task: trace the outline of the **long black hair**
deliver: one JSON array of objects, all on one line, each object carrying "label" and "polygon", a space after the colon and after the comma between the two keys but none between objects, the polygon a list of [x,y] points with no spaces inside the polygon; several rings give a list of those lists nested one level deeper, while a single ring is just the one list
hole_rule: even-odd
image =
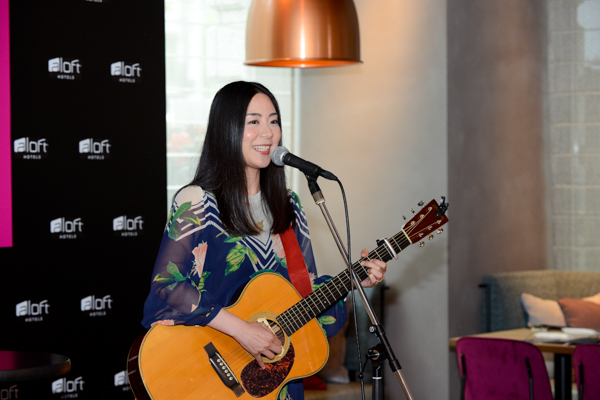
[{"label": "long black hair", "polygon": [[[249,103],[256,94],[263,93],[270,98],[275,108],[281,127],[281,116],[277,101],[271,92],[260,83],[239,81],[228,84],[218,91],[212,102],[205,139],[196,173],[189,185],[197,185],[215,194],[218,204],[222,223],[230,235],[257,235],[260,231],[249,213],[246,175],[246,167],[242,151],[242,144],[246,115]],[[260,188],[264,204],[273,218],[272,233],[282,233],[291,225],[295,224],[294,211],[288,197],[284,169],[270,162],[269,166],[260,170]]]}]

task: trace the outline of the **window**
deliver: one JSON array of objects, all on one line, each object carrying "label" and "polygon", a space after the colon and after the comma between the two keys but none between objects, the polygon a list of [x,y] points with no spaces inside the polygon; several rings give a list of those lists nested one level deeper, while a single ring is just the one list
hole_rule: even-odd
[{"label": "window", "polygon": [[166,79],[167,123],[167,166],[168,208],[175,192],[192,179],[202,146],[211,102],[216,92],[229,82],[240,80],[257,81],[268,87],[277,98],[282,116],[283,141],[291,151],[292,142],[292,86],[292,70],[287,68],[252,67],[243,65],[245,54],[245,32],[247,15],[251,0],[165,0]]},{"label": "window", "polygon": [[551,169],[549,186],[551,198],[552,212],[549,223],[551,236],[552,252],[550,261],[555,269],[597,271],[600,267],[600,246],[596,232],[599,217],[600,203],[600,91],[600,0],[569,0],[565,1],[548,1],[548,111],[547,124],[549,144],[547,148]]}]

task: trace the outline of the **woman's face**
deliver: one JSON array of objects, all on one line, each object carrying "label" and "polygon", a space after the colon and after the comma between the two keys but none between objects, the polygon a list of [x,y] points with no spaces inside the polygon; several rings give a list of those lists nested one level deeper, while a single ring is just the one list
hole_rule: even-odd
[{"label": "woman's face", "polygon": [[245,122],[242,145],[242,151],[246,167],[247,173],[256,172],[263,168],[267,167],[271,161],[270,156],[272,150],[279,145],[281,137],[281,129],[279,123],[279,117],[273,104],[268,96],[263,93],[257,93],[251,100],[248,106]]}]

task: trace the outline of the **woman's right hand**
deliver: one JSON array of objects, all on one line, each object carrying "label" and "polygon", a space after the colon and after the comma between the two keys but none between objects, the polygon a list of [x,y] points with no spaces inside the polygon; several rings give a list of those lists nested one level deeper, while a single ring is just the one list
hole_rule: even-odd
[{"label": "woman's right hand", "polygon": [[272,359],[282,351],[281,342],[264,323],[256,322],[248,322],[236,316],[225,309],[221,309],[217,315],[208,325],[209,326],[232,337],[247,351],[254,357],[261,368],[265,370],[265,365],[262,359],[262,354],[268,358]]},{"label": "woman's right hand", "polygon": [[232,336],[256,359],[260,367],[264,370],[265,366],[262,356],[263,355],[271,360],[282,351],[281,342],[264,323],[258,322],[243,322],[247,325],[238,331]]}]

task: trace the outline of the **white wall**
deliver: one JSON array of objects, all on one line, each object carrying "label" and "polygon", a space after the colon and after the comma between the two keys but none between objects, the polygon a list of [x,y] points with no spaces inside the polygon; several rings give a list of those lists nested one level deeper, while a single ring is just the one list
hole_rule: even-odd
[{"label": "white wall", "polygon": [[[296,72],[296,132],[300,138],[296,153],[335,173],[344,184],[349,204],[353,259],[357,258],[361,248],[375,248],[375,239],[394,235],[402,228],[402,214],[408,216],[420,200],[427,201],[447,194],[447,99],[446,56],[446,0],[355,0],[360,26],[363,65],[342,68],[302,70]],[[447,226],[444,234],[427,243],[423,249],[413,245],[405,250],[398,261],[391,261],[385,283],[391,287],[386,296],[386,331],[402,367],[402,373],[415,399],[448,399],[448,293]],[[321,273],[338,274],[344,265],[319,209],[313,202],[303,176],[298,176],[293,185],[299,192],[308,217],[315,254]],[[339,232],[345,240],[345,223],[342,199],[337,184],[320,179],[319,184],[327,200],[327,205]],[[387,399],[404,399],[400,384],[386,366]]]}]

